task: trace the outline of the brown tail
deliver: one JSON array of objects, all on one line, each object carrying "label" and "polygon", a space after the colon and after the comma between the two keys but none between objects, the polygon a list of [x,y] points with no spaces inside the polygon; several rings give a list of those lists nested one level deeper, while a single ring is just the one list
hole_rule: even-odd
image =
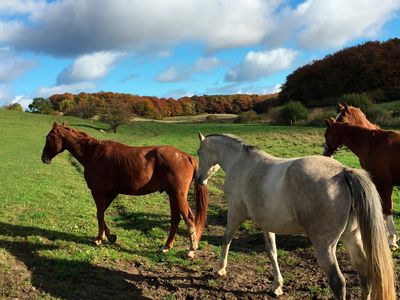
[{"label": "brown tail", "polygon": [[200,241],[207,220],[208,198],[208,189],[206,185],[199,185],[195,180],[194,186],[195,190],[196,204],[195,225],[196,232],[197,242]]},{"label": "brown tail", "polygon": [[362,170],[348,169],[345,174],[347,182],[353,195],[353,206],[357,214],[364,248],[368,263],[368,271],[372,292],[371,299],[379,299],[392,300],[396,298],[395,293],[392,255],[388,245],[386,230],[382,215],[382,210],[379,195],[367,172]]},{"label": "brown tail", "polygon": [[195,226],[197,242],[199,242],[201,238],[207,220],[208,200],[208,187],[205,185],[201,185],[196,182],[195,177],[198,167],[198,161],[194,158],[190,156],[190,160],[194,167],[193,177],[195,193],[196,206],[195,221]]}]

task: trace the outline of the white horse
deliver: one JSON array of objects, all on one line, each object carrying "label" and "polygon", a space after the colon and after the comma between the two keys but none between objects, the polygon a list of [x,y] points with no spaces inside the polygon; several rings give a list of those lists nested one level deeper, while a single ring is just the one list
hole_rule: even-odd
[{"label": "white horse", "polygon": [[393,264],[391,254],[386,239],[386,233],[379,196],[374,185],[365,171],[348,168],[328,157],[314,156],[292,159],[277,158],[246,144],[237,137],[230,135],[211,135],[204,137],[199,133],[200,142],[199,155],[199,167],[196,180],[201,184],[207,184],[208,179],[221,167],[226,175],[224,191],[228,207],[227,227],[224,236],[218,272],[220,276],[226,275],[227,258],[230,244],[235,233],[244,219],[251,218],[263,231],[268,255],[272,263],[274,280],[271,290],[277,296],[282,294],[283,279],[278,266],[275,238],[275,234],[291,234],[306,233],[313,244],[319,265],[328,277],[329,285],[336,299],[346,299],[345,278],[340,271],[336,257],[336,248],[338,241],[342,240],[349,252],[359,276],[363,299],[395,299]]}]

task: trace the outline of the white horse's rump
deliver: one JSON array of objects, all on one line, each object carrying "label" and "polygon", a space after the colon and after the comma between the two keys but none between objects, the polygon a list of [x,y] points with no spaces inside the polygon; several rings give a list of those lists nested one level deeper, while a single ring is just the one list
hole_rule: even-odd
[{"label": "white horse's rump", "polygon": [[315,247],[319,265],[328,277],[329,284],[336,299],[345,299],[346,294],[344,278],[339,269],[335,254],[337,242],[341,239],[349,251],[360,278],[363,299],[395,299],[392,259],[390,251],[386,242],[386,235],[379,196],[374,185],[365,171],[346,168],[335,160],[321,156],[311,156],[294,159],[277,158],[246,144],[236,137],[229,135],[211,135],[204,138],[200,133],[199,168],[196,176],[199,183],[204,184],[220,166],[226,174],[224,190],[228,206],[227,228],[223,238],[223,247],[220,260],[218,274],[225,275],[229,248],[232,238],[242,222],[249,217],[263,230],[268,254],[273,266],[274,282],[271,290],[276,295],[282,295],[283,280],[278,266],[275,239],[275,233],[289,234],[306,233]]}]

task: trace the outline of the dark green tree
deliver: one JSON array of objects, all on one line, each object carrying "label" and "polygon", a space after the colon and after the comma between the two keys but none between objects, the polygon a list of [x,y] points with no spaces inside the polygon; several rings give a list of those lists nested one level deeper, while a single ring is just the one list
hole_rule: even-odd
[{"label": "dark green tree", "polygon": [[49,99],[41,98],[42,97],[37,97],[33,99],[31,104],[28,105],[29,111],[34,113],[49,114],[53,111],[52,106],[52,105]]},{"label": "dark green tree", "polygon": [[298,101],[290,101],[290,102],[283,106],[281,110],[281,116],[283,120],[284,120],[286,124],[294,125],[296,121],[300,120],[304,120],[307,118],[308,112],[307,108],[300,102]]}]

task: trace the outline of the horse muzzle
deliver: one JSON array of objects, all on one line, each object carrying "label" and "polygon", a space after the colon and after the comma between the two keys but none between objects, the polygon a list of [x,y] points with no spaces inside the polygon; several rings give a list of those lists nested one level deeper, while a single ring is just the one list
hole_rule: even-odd
[{"label": "horse muzzle", "polygon": [[50,164],[51,163],[51,159],[46,156],[42,155],[41,158],[42,162],[46,164]]},{"label": "horse muzzle", "polygon": [[334,151],[331,150],[327,144],[324,144],[323,146],[324,152],[323,150],[323,155],[329,157],[333,157]]}]

